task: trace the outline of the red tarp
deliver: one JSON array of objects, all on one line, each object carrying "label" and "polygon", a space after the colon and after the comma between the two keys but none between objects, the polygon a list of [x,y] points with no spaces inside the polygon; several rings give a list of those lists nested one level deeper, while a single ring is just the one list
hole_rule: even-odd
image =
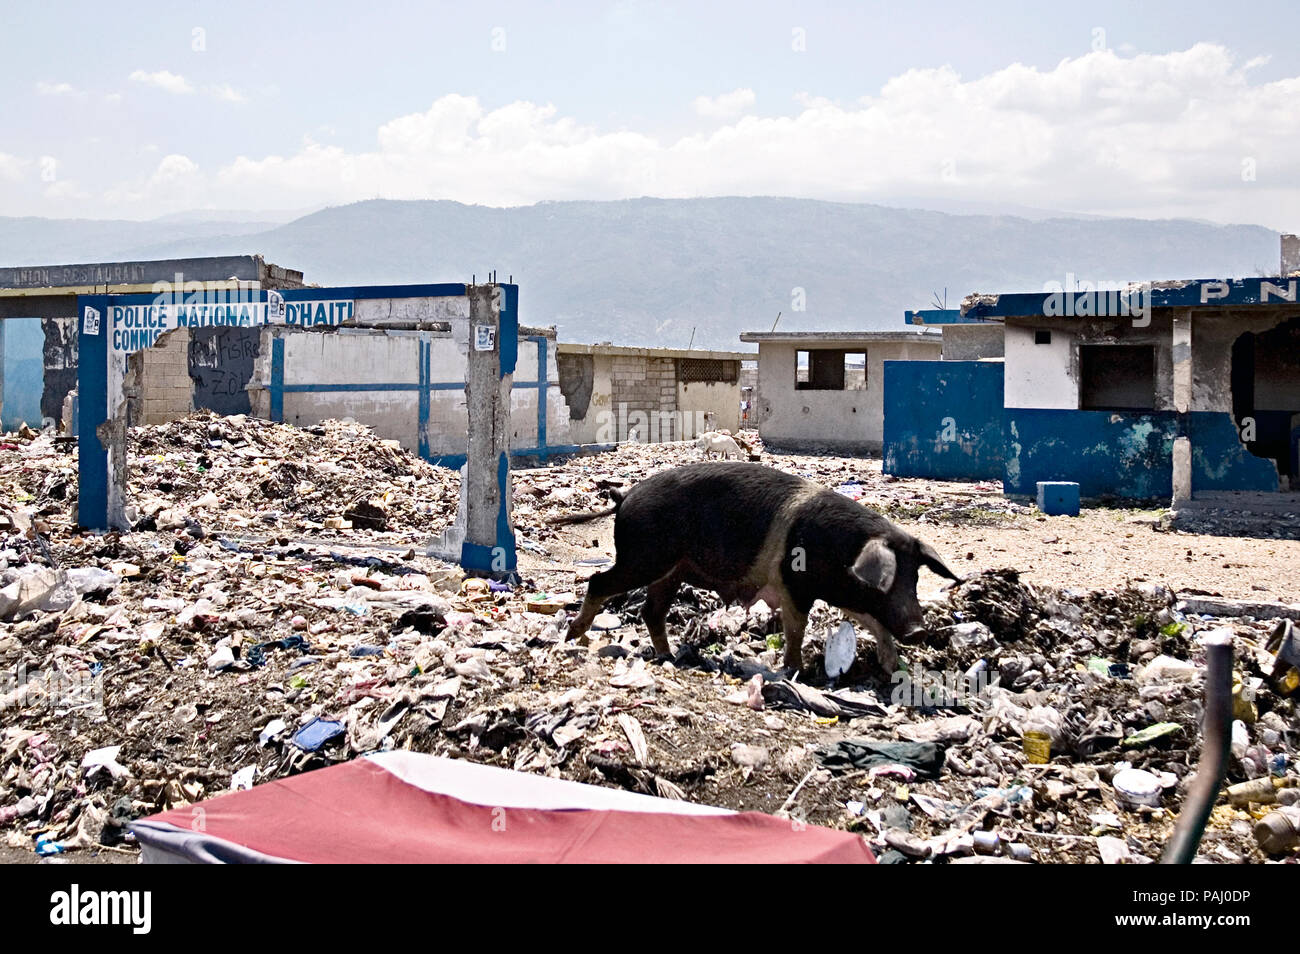
[{"label": "red tarp", "polygon": [[341,863],[783,863],[800,862],[871,863],[875,859],[860,836],[751,812],[738,813],[408,752],[390,752],[265,784],[145,818],[134,826],[147,861],[219,861]]}]

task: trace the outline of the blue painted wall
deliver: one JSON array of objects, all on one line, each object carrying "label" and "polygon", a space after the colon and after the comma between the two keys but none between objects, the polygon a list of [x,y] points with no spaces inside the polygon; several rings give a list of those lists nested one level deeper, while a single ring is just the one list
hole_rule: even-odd
[{"label": "blue painted wall", "polygon": [[956,361],[885,361],[883,384],[884,417],[883,428],[883,472],[900,476],[955,480],[997,480],[1003,477],[1003,429],[1004,377],[1001,362]]},{"label": "blue painted wall", "polygon": [[1004,422],[1005,454],[1004,493],[1035,495],[1037,481],[1077,481],[1082,497],[1095,497],[1107,494],[1133,498],[1166,497],[1172,495],[1172,449],[1178,428],[1176,412],[1120,413],[1101,411],[1006,408]]},{"label": "blue painted wall", "polygon": [[1192,445],[1193,467],[1193,494],[1198,490],[1226,490],[1277,491],[1279,487],[1277,471],[1272,461],[1252,455],[1241,442],[1232,416],[1228,413],[1194,412],[1189,415],[1188,435]]},{"label": "blue painted wall", "polygon": [[[1037,481],[1065,480],[1078,482],[1083,497],[1108,495],[1138,499],[1172,495],[1172,444],[1179,435],[1179,417],[1173,410],[1139,413],[1009,408],[1005,410],[1005,494],[1035,495]],[[1231,415],[1225,412],[1191,412],[1185,424],[1193,449],[1192,490],[1277,491],[1277,474],[1272,462],[1251,455],[1241,443]]]},{"label": "blue painted wall", "polygon": [[16,430],[24,423],[39,430],[42,420],[40,403],[44,387],[44,369],[43,362],[44,334],[40,318],[13,318],[0,322],[0,351],[3,355],[3,415],[3,430],[8,431]]}]

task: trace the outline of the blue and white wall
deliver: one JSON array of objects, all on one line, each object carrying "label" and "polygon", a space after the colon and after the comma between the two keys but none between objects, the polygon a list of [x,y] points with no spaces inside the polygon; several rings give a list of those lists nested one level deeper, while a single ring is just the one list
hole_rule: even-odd
[{"label": "blue and white wall", "polygon": [[[430,460],[458,466],[467,451],[465,376],[471,331],[467,313],[461,317],[445,305],[438,320],[450,324],[450,331],[385,330],[381,328],[340,328],[334,333],[306,332],[280,327],[263,329],[263,344],[250,387],[253,414],[305,426],[325,419],[348,417],[373,427],[383,437],[400,441],[403,447]],[[517,340],[517,363],[511,390],[511,449],[516,453],[554,454],[570,444],[567,407],[559,390],[553,338],[524,334]]]}]

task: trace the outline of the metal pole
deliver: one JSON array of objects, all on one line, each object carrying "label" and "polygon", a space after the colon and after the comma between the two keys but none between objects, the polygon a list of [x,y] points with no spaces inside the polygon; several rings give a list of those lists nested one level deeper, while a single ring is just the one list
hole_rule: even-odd
[{"label": "metal pole", "polygon": [[1204,738],[1200,761],[1177,821],[1175,830],[1160,860],[1160,864],[1188,864],[1192,862],[1226,774],[1229,762],[1232,714],[1232,635],[1229,629],[1214,630],[1203,641],[1207,651],[1207,669],[1205,688]]}]

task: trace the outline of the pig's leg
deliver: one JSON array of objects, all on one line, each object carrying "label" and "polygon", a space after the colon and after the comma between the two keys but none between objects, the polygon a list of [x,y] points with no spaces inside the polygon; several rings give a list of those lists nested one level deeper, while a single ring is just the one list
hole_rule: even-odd
[{"label": "pig's leg", "polygon": [[796,606],[793,600],[783,600],[781,607],[782,626],[785,645],[784,665],[786,670],[796,673],[802,668],[802,644],[807,621],[807,610]]},{"label": "pig's leg", "polygon": [[891,676],[898,670],[899,660],[897,645],[891,633],[883,625],[876,628],[874,632],[876,640],[876,652],[878,661],[882,669]]},{"label": "pig's leg", "polygon": [[646,625],[656,653],[664,656],[670,652],[665,623],[667,613],[678,590],[681,580],[674,573],[649,586],[641,617]]},{"label": "pig's leg", "polygon": [[898,643],[894,641],[893,634],[874,616],[869,616],[865,613],[850,612],[846,610],[841,611],[851,619],[876,638],[876,662],[880,662],[880,668],[892,675],[898,671]]},{"label": "pig's leg", "polygon": [[647,580],[642,568],[632,569],[629,565],[617,563],[609,570],[593,575],[589,582],[586,594],[578,615],[571,621],[566,634],[566,640],[581,639],[586,633],[605,602],[612,597],[647,584],[662,574],[663,568]]},{"label": "pig's leg", "polygon": [[844,611],[846,616],[857,622],[872,634],[876,642],[876,653],[878,661],[883,671],[892,675],[899,669],[899,656],[896,642],[892,634],[886,627],[873,617],[869,615]]}]

